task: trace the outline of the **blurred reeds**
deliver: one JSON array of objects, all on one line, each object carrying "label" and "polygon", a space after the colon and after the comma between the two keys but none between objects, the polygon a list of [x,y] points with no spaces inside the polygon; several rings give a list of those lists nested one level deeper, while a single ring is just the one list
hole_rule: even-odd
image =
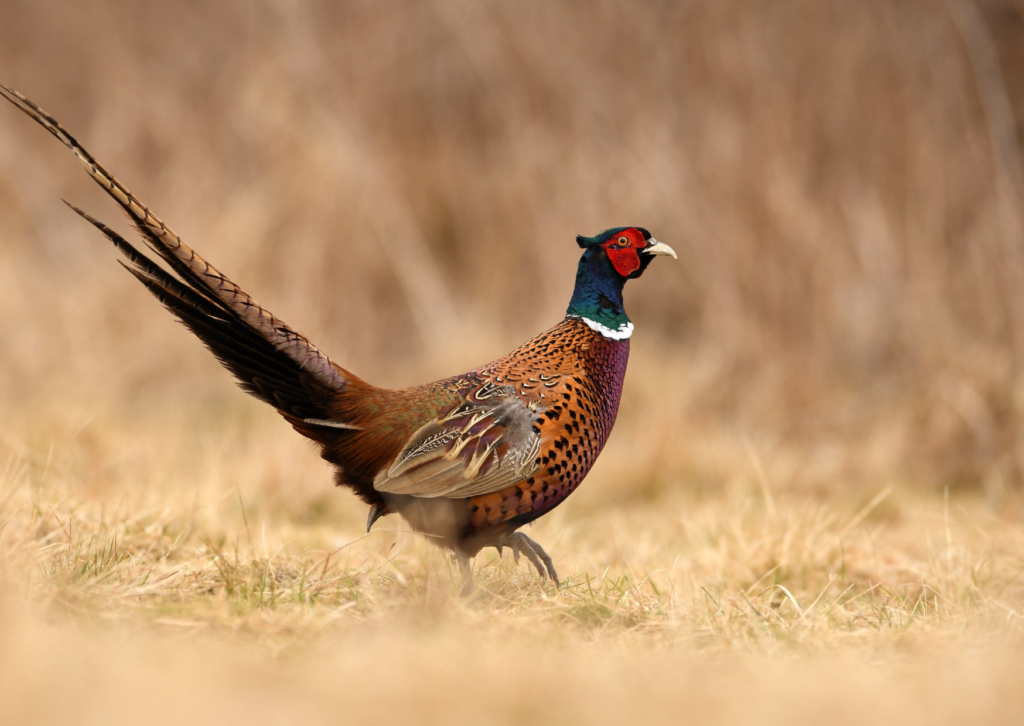
[{"label": "blurred reeds", "polygon": [[[789,478],[786,485],[806,488],[898,484],[1004,491],[1024,481],[1024,198],[1019,137],[1024,110],[1024,9],[1019,2],[547,3],[356,3],[264,1],[217,3],[73,3],[7,0],[0,9],[0,67],[3,79],[53,113],[124,182],[201,252],[349,368],[385,385],[409,384],[481,363],[558,319],[569,296],[576,251],[572,236],[622,224],[642,224],[680,251],[679,264],[658,264],[626,293],[638,330],[620,437],[661,428],[677,437],[746,435],[764,455],[794,446],[804,460],[829,459],[827,469]],[[0,135],[0,304],[5,314],[0,405],[10,413],[66,406],[234,405],[223,376],[114,263],[111,250],[57,201],[62,195],[107,220],[117,216],[58,144],[8,108]],[[714,478],[683,446],[672,446],[672,465],[695,480]]]}]

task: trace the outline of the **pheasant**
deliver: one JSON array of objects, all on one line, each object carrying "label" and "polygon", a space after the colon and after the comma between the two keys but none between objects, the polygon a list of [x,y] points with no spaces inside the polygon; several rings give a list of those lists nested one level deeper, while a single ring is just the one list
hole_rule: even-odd
[{"label": "pheasant", "polygon": [[641,227],[620,227],[575,240],[583,252],[578,265],[574,290],[564,320],[499,359],[466,373],[416,387],[394,390],[375,387],[338,365],[301,334],[281,321],[183,242],[46,112],[16,91],[0,85],[0,93],[68,147],[98,183],[129,215],[148,248],[170,271],[108,227],[70,204],[71,208],[99,230],[128,260],[120,263],[205,344],[248,393],[274,407],[296,431],[320,445],[322,458],[335,466],[337,485],[349,487],[369,508],[367,532],[381,516],[397,512],[414,528],[456,555],[465,594],[472,591],[471,559],[484,547],[510,548],[516,562],[524,555],[542,576],[560,585],[553,562],[542,546],[518,530],[554,508],[573,492],[588,473],[607,440],[616,418],[633,329],[622,302],[625,282],[641,276],[655,256],[677,254]]}]

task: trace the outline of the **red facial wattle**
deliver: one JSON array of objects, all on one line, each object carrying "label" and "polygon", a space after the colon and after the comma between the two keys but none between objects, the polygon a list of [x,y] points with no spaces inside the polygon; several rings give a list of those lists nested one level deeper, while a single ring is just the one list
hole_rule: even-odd
[{"label": "red facial wattle", "polygon": [[627,277],[636,270],[640,268],[640,260],[636,250],[632,246],[621,249],[612,249],[608,250],[608,255],[611,262],[616,271],[623,277]]},{"label": "red facial wattle", "polygon": [[641,233],[635,229],[628,229],[618,234],[604,245],[609,259],[617,273],[626,278],[640,268],[641,264],[639,256],[639,250],[643,249],[646,243]]}]

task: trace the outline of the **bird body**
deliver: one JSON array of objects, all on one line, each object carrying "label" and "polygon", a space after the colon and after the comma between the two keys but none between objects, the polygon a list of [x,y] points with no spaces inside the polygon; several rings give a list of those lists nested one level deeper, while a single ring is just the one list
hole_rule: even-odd
[{"label": "bird body", "polygon": [[[418,387],[393,391],[378,389],[375,395],[333,415],[361,427],[328,434],[323,457],[339,466],[338,482],[351,486],[380,515],[394,511],[403,513],[416,529],[434,536],[441,544],[473,555],[495,537],[513,530],[545,514],[566,498],[586,476],[609,435],[616,416],[630,341],[605,338],[577,318],[568,318],[496,361],[465,374]],[[315,441],[318,434],[303,421],[296,427]],[[373,400],[373,423],[360,424],[366,415],[368,400]]]},{"label": "bird body", "polygon": [[69,147],[99,184],[127,211],[151,251],[171,269],[165,269],[107,226],[71,207],[99,229],[128,260],[123,265],[211,350],[247,392],[273,406],[300,433],[319,444],[323,458],[335,466],[337,484],[351,488],[370,508],[367,529],[381,516],[395,512],[438,544],[456,553],[468,591],[472,581],[469,559],[486,546],[510,547],[517,559],[524,553],[541,575],[558,582],[552,561],[537,543],[516,530],[554,508],[571,494],[589,472],[609,436],[617,414],[633,327],[623,308],[622,291],[626,280],[639,277],[656,255],[676,254],[641,227],[613,228],[593,237],[576,237],[583,252],[566,318],[501,358],[464,374],[408,389],[386,389],[373,386],[333,362],[311,342],[260,305],[181,240],[123,186],[50,116],[19,93],[0,85],[1,94]]}]

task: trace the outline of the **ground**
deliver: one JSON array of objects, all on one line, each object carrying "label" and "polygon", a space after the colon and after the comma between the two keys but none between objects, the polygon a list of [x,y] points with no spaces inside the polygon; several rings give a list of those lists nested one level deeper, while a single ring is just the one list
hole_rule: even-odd
[{"label": "ground", "polygon": [[467,600],[458,596],[457,567],[451,558],[389,516],[364,535],[364,505],[331,485],[328,467],[273,414],[246,404],[217,418],[189,419],[189,409],[168,419],[103,415],[37,434],[22,420],[23,440],[4,430],[8,453],[0,482],[0,550],[5,592],[0,630],[0,695],[26,721],[61,722],[87,712],[92,720],[217,721],[229,716],[257,723],[331,722],[346,713],[370,721],[537,723],[701,720],[709,723],[856,722],[884,716],[912,723],[1013,722],[1024,702],[1017,685],[1024,592],[1024,531],[1016,499],[883,486],[869,495],[773,491],[772,473],[749,441],[739,442],[722,467],[734,466],[737,483],[711,491],[668,476],[646,490],[628,470],[629,441],[621,441],[575,497],[528,531],[552,553],[564,583],[557,590],[523,563],[484,550],[474,561],[477,589]]}]

